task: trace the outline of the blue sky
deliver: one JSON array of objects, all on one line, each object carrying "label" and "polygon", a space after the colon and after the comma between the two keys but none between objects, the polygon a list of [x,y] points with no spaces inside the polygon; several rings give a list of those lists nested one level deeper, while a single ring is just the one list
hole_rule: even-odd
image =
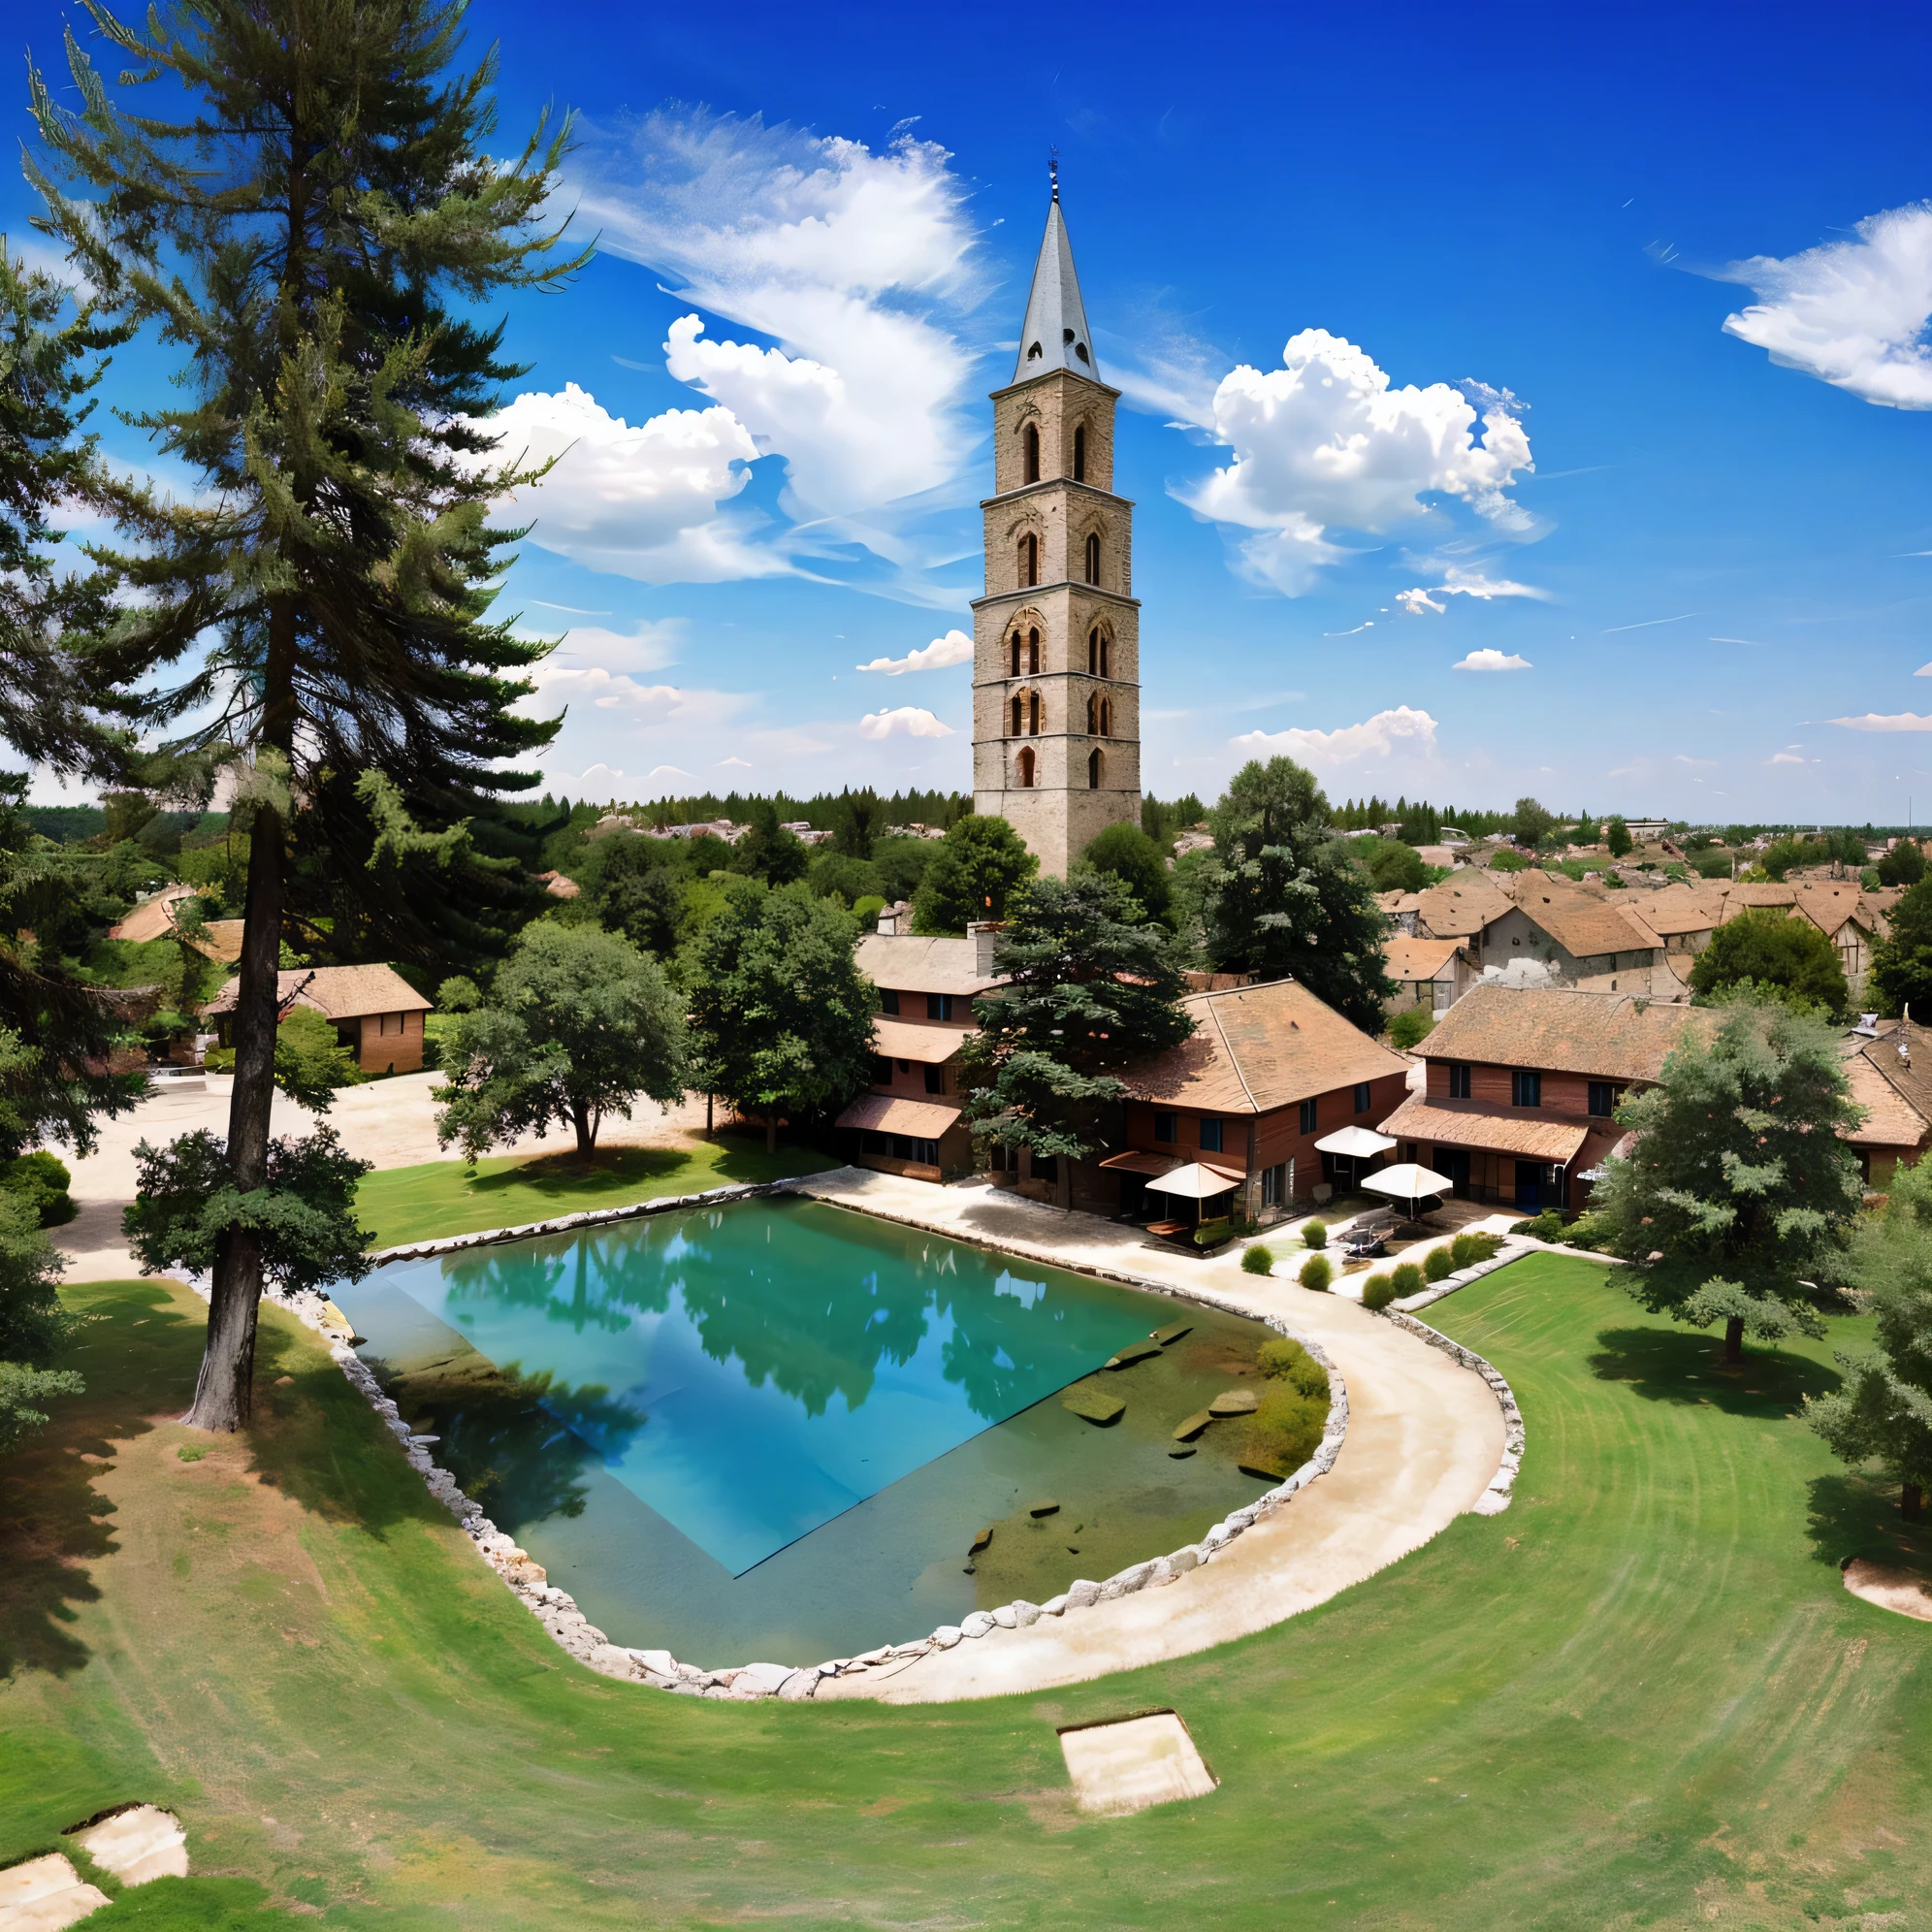
[{"label": "blue sky", "polygon": [[[546,771],[574,795],[969,783],[969,667],[946,642],[980,588],[977,499],[991,486],[985,392],[1008,380],[1054,149],[1102,374],[1124,390],[1115,487],[1136,499],[1147,789],[1210,796],[1245,757],[1281,750],[1314,766],[1328,789],[1648,814],[1887,822],[1931,816],[1932,577],[1932,214],[1921,101],[1932,17],[1909,8],[1484,8],[1028,10],[515,8],[478,0],[471,43],[501,42],[503,148],[549,104],[583,116],[564,200],[603,249],[572,289],[512,305],[509,346],[531,363],[504,415],[517,447],[570,451],[522,510],[536,521],[506,593],[531,631],[564,638],[543,672],[543,706],[570,708]],[[16,15],[36,56],[56,67],[62,8],[35,0]],[[117,401],[152,394],[166,365],[135,350],[114,370]],[[28,191],[0,190],[0,226],[24,233]],[[145,460],[131,432],[112,430],[113,454]]]}]

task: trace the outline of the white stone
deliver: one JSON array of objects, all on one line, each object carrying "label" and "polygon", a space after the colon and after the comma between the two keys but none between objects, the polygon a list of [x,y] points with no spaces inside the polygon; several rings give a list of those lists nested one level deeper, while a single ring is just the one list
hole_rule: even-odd
[{"label": "white stone", "polygon": [[793,1670],[779,1688],[778,1696],[784,1701],[801,1701],[811,1699],[816,1691],[820,1674],[816,1668]]},{"label": "white stone", "polygon": [[635,1661],[627,1649],[604,1642],[595,1645],[588,1653],[584,1660],[594,1669],[604,1675],[628,1679],[634,1678],[637,1668]]},{"label": "white stone", "polygon": [[177,1818],[154,1806],[143,1804],[126,1809],[75,1835],[93,1862],[113,1873],[124,1884],[135,1885],[165,1876],[185,1877],[189,1873],[184,1831]]},{"label": "white stone", "polygon": [[669,1652],[660,1649],[633,1650],[632,1655],[642,1666],[661,1676],[670,1677],[677,1673],[678,1667],[676,1660]]},{"label": "white stone", "polygon": [[1014,1616],[1016,1627],[1029,1627],[1038,1622],[1043,1613],[1042,1607],[1024,1599],[1016,1599],[1011,1607]]},{"label": "white stone", "polygon": [[1068,1605],[1068,1597],[1064,1593],[1050,1598],[1040,1607],[1041,1615],[1055,1616],[1062,1615]]},{"label": "white stone", "polygon": [[996,1626],[1005,1628],[1013,1628],[1016,1626],[1017,1617],[1015,1606],[1009,1604],[997,1608],[990,1614]]},{"label": "white stone", "polygon": [[1092,1580],[1077,1579],[1065,1594],[1065,1607],[1071,1609],[1081,1609],[1089,1606],[1099,1599],[1100,1585]]},{"label": "white stone", "polygon": [[980,1639],[997,1626],[996,1618],[992,1614],[977,1610],[963,1619],[960,1627],[962,1635],[970,1639]]},{"label": "white stone", "polygon": [[1201,1560],[1199,1551],[1193,1546],[1188,1546],[1172,1554],[1166,1561],[1175,1575],[1182,1574],[1198,1566]]},{"label": "white stone", "polygon": [[932,1634],[932,1640],[940,1649],[950,1649],[955,1646],[962,1640],[963,1632],[959,1626],[944,1625],[937,1627]]},{"label": "white stone", "polygon": [[794,1667],[759,1661],[746,1666],[738,1672],[734,1681],[734,1689],[741,1690],[751,1689],[762,1695],[777,1694],[789,1678],[795,1674]]},{"label": "white stone", "polygon": [[0,1926],[33,1928],[33,1932],[53,1932],[78,1922],[111,1901],[100,1889],[81,1881],[74,1866],[63,1854],[50,1853],[0,1871]]},{"label": "white stone", "polygon": [[1134,1719],[1069,1729],[1059,1735],[1079,1808],[1097,1814],[1123,1815],[1156,1804],[1204,1796],[1216,1787],[1179,1718],[1170,1711]]}]

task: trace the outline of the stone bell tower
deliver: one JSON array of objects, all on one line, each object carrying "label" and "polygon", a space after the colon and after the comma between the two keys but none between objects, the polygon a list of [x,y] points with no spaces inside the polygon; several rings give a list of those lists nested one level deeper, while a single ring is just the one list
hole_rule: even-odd
[{"label": "stone bell tower", "polygon": [[1042,874],[1064,877],[1093,836],[1112,822],[1140,822],[1138,603],[1131,595],[1132,503],[1112,492],[1114,409],[1119,392],[1101,382],[1061,209],[1056,170],[1051,204],[1031,288],[1014,381],[994,394],[995,494],[983,501],[985,595],[975,602],[974,776],[976,811],[1007,818],[1040,860]]}]

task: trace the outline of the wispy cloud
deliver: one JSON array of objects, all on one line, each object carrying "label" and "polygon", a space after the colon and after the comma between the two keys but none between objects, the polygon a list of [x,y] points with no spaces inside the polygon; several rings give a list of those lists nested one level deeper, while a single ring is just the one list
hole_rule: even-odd
[{"label": "wispy cloud", "polygon": [[1932,717],[1907,713],[1888,715],[1869,713],[1859,717],[1842,717],[1827,721],[1838,726],[1863,732],[1887,733],[1932,731]]},{"label": "wispy cloud", "polygon": [[1669,617],[1606,628],[1600,634],[1614,634],[1645,628],[1653,628],[1684,621],[1704,613],[1694,611]]}]

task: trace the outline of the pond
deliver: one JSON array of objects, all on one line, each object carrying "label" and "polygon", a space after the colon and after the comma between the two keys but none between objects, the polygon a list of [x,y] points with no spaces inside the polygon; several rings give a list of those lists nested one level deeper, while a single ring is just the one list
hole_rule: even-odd
[{"label": "pond", "polygon": [[[781,1196],[388,1266],[336,1297],[367,1341],[362,1352],[413,1425],[441,1438],[432,1453],[617,1644],[663,1647],[691,1662],[813,1661],[919,1635],[1019,1595],[1039,1599],[1181,1545],[1272,1482],[1241,1468],[1240,1429],[1218,1424],[1186,1444],[1173,1431],[1216,1395],[1254,1379],[1256,1351],[1272,1332],[1256,1323],[805,1201]],[[1124,1401],[1124,1412],[1102,1424],[1065,1406],[1071,1393]],[[1159,1330],[1166,1344],[1126,1368],[1103,1366]]]}]

